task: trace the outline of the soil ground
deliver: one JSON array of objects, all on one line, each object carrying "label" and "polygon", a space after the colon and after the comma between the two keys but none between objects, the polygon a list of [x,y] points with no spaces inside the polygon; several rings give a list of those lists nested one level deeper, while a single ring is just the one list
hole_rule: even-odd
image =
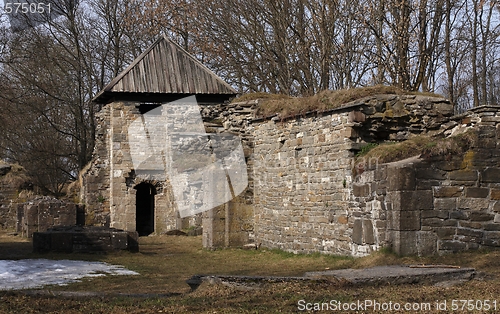
[{"label": "soil ground", "polygon": [[[262,249],[257,250],[225,249],[212,251],[203,249],[201,245],[201,237],[163,236],[140,237],[140,253],[121,252],[108,254],[35,254],[31,252],[31,244],[28,240],[0,231],[0,259],[12,259],[35,258],[101,261],[124,266],[141,274],[140,276],[111,276],[89,279],[65,286],[50,286],[39,290],[21,291],[0,291],[0,313],[287,313],[304,312],[377,313],[397,312],[416,313],[500,313],[500,251],[482,251],[423,258],[413,257],[400,257],[387,251],[379,252],[363,258],[352,258],[314,254],[310,255],[296,255],[277,250]],[[414,284],[370,286],[349,286],[336,281],[275,283],[263,285],[260,289],[240,290],[233,287],[203,283],[194,293],[184,281],[194,275],[302,276],[306,272],[350,268],[363,268],[382,265],[398,265],[402,264],[442,264],[476,268],[479,274],[476,279],[465,282],[454,282],[438,285]],[[411,308],[405,311],[404,306]]]}]

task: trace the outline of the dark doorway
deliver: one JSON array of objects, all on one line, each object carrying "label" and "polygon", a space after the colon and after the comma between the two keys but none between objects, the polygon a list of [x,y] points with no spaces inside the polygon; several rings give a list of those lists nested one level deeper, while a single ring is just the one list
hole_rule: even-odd
[{"label": "dark doorway", "polygon": [[147,236],[154,232],[154,220],[155,214],[154,203],[154,197],[156,193],[156,190],[154,186],[148,183],[141,183],[134,188],[137,190],[136,195],[136,230],[140,236]]}]

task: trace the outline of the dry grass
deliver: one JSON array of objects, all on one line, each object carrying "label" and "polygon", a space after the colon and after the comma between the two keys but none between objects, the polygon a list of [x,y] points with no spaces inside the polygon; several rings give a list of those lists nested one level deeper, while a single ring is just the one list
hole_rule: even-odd
[{"label": "dry grass", "polygon": [[[466,299],[481,300],[487,299],[499,301],[500,281],[496,278],[500,273],[500,252],[478,252],[426,258],[408,257],[402,258],[388,252],[380,252],[364,258],[354,259],[350,258],[315,255],[294,255],[274,250],[250,250],[230,249],[211,251],[201,249],[201,237],[154,236],[140,239],[140,253],[122,253],[103,255],[60,255],[54,254],[38,255],[25,251],[27,242],[19,238],[2,235],[0,239],[0,247],[8,244],[11,252],[19,245],[19,254],[26,258],[37,258],[99,260],[120,265],[139,272],[141,276],[120,276],[90,279],[66,286],[45,288],[51,291],[96,291],[104,293],[102,297],[72,298],[32,296],[17,292],[0,292],[0,313],[279,313],[297,312],[298,300],[310,302],[327,302],[334,300],[353,302],[370,299],[379,302],[434,302],[438,300]],[[446,264],[473,267],[489,274],[486,280],[475,280],[456,286],[444,287],[417,285],[367,287],[357,287],[341,286],[337,283],[292,283],[265,285],[261,290],[241,291],[227,287],[204,284],[194,292],[190,292],[184,281],[194,274],[286,275],[300,275],[306,271],[352,267],[356,268],[390,264],[412,264],[416,263]],[[171,294],[166,297],[144,297],[106,296],[107,293],[126,293]]]},{"label": "dry grass", "polygon": [[[17,187],[19,187],[26,183],[30,181],[30,179],[26,172],[26,171],[23,167],[18,164],[10,164],[11,168],[11,170],[5,175],[0,177],[2,181],[10,186]],[[2,161],[1,164],[5,164]]]},{"label": "dry grass", "polygon": [[437,157],[442,157],[461,156],[468,150],[476,145],[478,136],[477,131],[469,130],[468,131],[448,138],[437,138],[424,135],[414,137],[402,142],[383,143],[383,144],[366,147],[371,149],[362,150],[358,157],[356,163],[363,162],[367,160],[377,160],[378,163],[385,163],[397,161],[416,156],[420,156],[425,159]]},{"label": "dry grass", "polygon": [[262,99],[257,112],[257,116],[266,117],[279,113],[281,117],[284,117],[303,114],[312,111],[323,111],[336,108],[346,103],[370,96],[382,94],[394,94],[398,95],[419,94],[440,97],[439,95],[428,93],[413,92],[405,91],[397,87],[391,86],[376,85],[376,86],[337,90],[326,90],[310,97],[298,98],[281,95],[274,95],[263,93],[256,93],[245,95],[234,100],[236,102],[257,99]]}]

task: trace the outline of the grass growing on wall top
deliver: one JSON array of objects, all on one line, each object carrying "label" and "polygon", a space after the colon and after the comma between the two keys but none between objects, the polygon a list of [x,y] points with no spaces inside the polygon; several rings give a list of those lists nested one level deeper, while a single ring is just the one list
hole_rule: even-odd
[{"label": "grass growing on wall top", "polygon": [[248,101],[256,99],[261,99],[257,112],[257,116],[265,117],[278,114],[282,117],[297,115],[312,111],[322,111],[336,108],[342,105],[365,97],[383,94],[408,95],[417,94],[435,97],[443,97],[439,95],[430,93],[412,92],[403,90],[397,87],[391,86],[376,85],[376,86],[336,90],[325,90],[313,96],[307,97],[292,97],[284,95],[278,95],[263,93],[255,93],[247,94],[235,99],[233,102],[237,102]]},{"label": "grass growing on wall top", "polygon": [[366,145],[367,149],[363,150],[357,157],[356,165],[366,160],[376,160],[380,163],[386,163],[393,162],[416,156],[420,156],[425,159],[442,156],[460,156],[476,145],[478,136],[477,131],[471,129],[463,133],[453,136],[445,138],[438,138],[425,135],[419,135],[402,142],[394,142],[384,143],[377,145]]}]

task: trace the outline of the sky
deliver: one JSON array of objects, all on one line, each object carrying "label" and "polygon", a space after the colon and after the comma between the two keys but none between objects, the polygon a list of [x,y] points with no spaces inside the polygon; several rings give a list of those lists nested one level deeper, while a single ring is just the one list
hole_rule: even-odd
[{"label": "sky", "polygon": [[12,290],[41,288],[47,285],[66,285],[73,282],[77,282],[84,278],[88,278],[112,275],[139,275],[139,273],[126,269],[122,266],[109,264],[101,262],[95,262],[68,260],[27,259],[22,260],[0,260],[0,290]]}]

